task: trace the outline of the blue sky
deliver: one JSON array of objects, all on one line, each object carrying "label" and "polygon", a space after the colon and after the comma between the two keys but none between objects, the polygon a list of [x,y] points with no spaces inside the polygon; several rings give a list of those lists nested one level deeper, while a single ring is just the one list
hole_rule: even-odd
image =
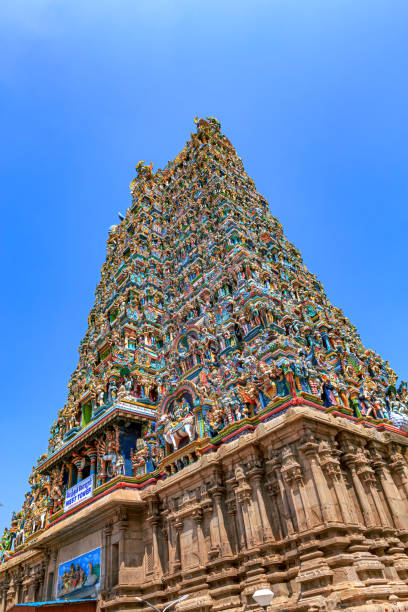
[{"label": "blue sky", "polygon": [[3,0],[0,7],[0,48],[1,310],[2,327],[1,374],[0,515],[0,527],[7,523],[12,509],[21,507],[31,466],[47,445],[50,423],[65,401],[69,377],[76,364],[78,343],[83,335],[105,252],[107,229],[129,205],[129,183],[141,158],[161,168],[180,151],[194,127],[194,116],[216,116],[275,215],[282,221],[286,234],[302,252],[306,265],[320,277],[333,303],[341,307],[359,329],[364,343],[387,359],[404,380],[408,378],[406,307],[408,288],[406,271],[407,245],[408,40],[406,33],[408,10],[407,0],[254,0],[248,1],[82,0]]}]

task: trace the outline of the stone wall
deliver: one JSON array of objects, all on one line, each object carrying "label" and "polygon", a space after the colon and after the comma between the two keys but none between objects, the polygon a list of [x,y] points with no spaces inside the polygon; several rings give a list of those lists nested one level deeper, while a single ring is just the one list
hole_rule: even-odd
[{"label": "stone wall", "polygon": [[[136,504],[132,500],[133,492],[103,511],[94,536],[102,545],[102,577],[100,610],[137,610],[142,606],[133,599],[140,596],[159,606],[187,592],[191,596],[178,607],[182,610],[242,611],[245,602],[253,610],[252,593],[259,588],[269,587],[276,593],[271,609],[288,611],[404,609],[402,602],[408,601],[408,465],[405,453],[407,441],[396,434],[380,432],[298,405],[271,421],[259,425],[253,433],[242,436],[157,484],[141,491]],[[80,544],[67,544],[67,534],[56,529],[52,540],[42,543],[41,536],[27,558],[10,560],[1,569],[0,577],[3,611],[13,603],[45,596],[47,577],[74,549],[84,553],[87,543],[84,537],[98,510],[90,505],[86,515],[72,519]]]}]

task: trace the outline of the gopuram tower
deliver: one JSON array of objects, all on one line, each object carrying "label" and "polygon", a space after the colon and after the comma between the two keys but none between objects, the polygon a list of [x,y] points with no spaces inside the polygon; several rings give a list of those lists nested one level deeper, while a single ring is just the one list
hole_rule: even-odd
[{"label": "gopuram tower", "polygon": [[365,349],[352,323],[328,300],[318,279],[306,269],[299,252],[288,240],[215,119],[198,120],[196,132],[176,159],[156,174],[141,161],[131,185],[132,204],[119,224],[110,228],[106,258],[85,335],[79,346],[79,361],[70,381],[67,401],[52,425],[48,447],[33,469],[23,508],[14,514],[0,544],[0,612],[26,602],[58,601],[79,610],[76,600],[89,600],[84,608],[107,612],[148,610],[139,597],[162,609],[166,603],[188,594],[176,610],[209,612],[259,610],[251,595],[261,588],[275,592],[269,611],[314,612],[329,610],[408,610],[408,533],[407,384],[396,386],[397,374],[373,350]]}]

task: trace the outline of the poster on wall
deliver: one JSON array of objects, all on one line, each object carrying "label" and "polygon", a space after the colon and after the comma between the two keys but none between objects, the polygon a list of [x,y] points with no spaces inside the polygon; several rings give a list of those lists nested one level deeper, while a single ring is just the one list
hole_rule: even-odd
[{"label": "poster on wall", "polygon": [[101,549],[98,548],[59,565],[57,589],[56,598],[61,600],[66,599],[83,599],[97,596],[100,584],[101,558]]}]

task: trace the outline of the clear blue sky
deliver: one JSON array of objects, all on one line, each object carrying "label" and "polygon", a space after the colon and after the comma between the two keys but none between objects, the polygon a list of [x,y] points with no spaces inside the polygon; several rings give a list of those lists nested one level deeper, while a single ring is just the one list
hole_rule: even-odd
[{"label": "clear blue sky", "polygon": [[301,250],[306,264],[322,280],[329,296],[356,324],[366,345],[377,350],[403,378],[408,379],[407,262],[408,8],[407,0],[214,0],[109,0],[2,0],[0,7],[0,113],[1,285],[2,301],[0,492],[0,527],[7,523],[12,509],[21,507],[31,466],[46,447],[50,423],[65,401],[68,379],[76,364],[78,344],[84,332],[105,252],[107,229],[129,205],[129,183],[141,158],[161,168],[180,151],[194,127],[194,116],[217,116],[257,186],[283,224],[286,234]]}]

